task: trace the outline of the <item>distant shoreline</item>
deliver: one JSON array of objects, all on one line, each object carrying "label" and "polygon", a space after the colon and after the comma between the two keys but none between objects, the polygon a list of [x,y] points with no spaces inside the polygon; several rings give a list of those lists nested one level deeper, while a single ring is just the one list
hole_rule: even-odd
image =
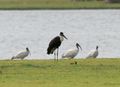
[{"label": "distant shoreline", "polygon": [[67,9],[61,8],[0,8],[0,10],[120,10],[120,8],[65,8]]},{"label": "distant shoreline", "polygon": [[20,0],[0,0],[0,10],[67,10],[71,9],[69,10],[73,9],[71,10],[86,9],[120,9],[120,3],[107,3],[103,1],[83,1],[67,0],[29,0],[31,1],[27,0],[23,0],[19,1]]}]

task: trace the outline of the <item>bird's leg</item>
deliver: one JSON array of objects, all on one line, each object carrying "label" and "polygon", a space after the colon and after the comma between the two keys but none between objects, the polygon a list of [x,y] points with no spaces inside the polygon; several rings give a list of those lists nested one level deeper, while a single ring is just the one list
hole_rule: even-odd
[{"label": "bird's leg", "polygon": [[58,58],[59,48],[57,50],[57,60],[58,62]]},{"label": "bird's leg", "polygon": [[56,53],[54,51],[54,62],[56,59]]}]

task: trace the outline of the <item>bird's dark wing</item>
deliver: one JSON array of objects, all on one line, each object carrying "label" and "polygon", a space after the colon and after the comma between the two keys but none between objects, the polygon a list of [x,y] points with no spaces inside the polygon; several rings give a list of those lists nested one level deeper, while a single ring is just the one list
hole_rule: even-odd
[{"label": "bird's dark wing", "polygon": [[54,38],[50,41],[49,46],[47,50],[47,54],[51,54],[50,53],[52,54],[56,48],[58,48],[61,44],[60,37],[58,36]]}]

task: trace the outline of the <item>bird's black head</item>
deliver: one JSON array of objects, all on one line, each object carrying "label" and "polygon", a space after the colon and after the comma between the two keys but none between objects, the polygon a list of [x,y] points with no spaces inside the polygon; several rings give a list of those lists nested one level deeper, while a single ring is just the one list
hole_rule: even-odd
[{"label": "bird's black head", "polygon": [[31,53],[28,47],[26,47],[27,53],[28,51],[31,56]]},{"label": "bird's black head", "polygon": [[29,49],[30,48],[26,47],[26,50],[29,51]]},{"label": "bird's black head", "polygon": [[82,51],[82,47],[77,43],[76,44],[77,48],[79,48],[79,46]]},{"label": "bird's black head", "polygon": [[98,49],[98,46],[96,46],[96,49]]},{"label": "bird's black head", "polygon": [[63,32],[60,32],[60,36],[64,35]]},{"label": "bird's black head", "polygon": [[62,31],[61,33],[60,31],[60,36],[63,36],[66,40],[67,38]]}]

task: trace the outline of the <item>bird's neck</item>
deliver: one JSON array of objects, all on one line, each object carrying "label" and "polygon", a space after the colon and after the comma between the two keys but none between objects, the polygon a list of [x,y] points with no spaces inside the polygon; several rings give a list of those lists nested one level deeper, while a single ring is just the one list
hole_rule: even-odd
[{"label": "bird's neck", "polygon": [[98,51],[98,49],[95,50]]},{"label": "bird's neck", "polygon": [[78,48],[80,47],[76,46],[78,50],[80,49]]},{"label": "bird's neck", "polygon": [[95,50],[98,51],[98,49]]},{"label": "bird's neck", "polygon": [[64,40],[63,36],[60,36],[60,41],[62,42]]},{"label": "bird's neck", "polygon": [[28,49],[27,52],[30,52]]}]

